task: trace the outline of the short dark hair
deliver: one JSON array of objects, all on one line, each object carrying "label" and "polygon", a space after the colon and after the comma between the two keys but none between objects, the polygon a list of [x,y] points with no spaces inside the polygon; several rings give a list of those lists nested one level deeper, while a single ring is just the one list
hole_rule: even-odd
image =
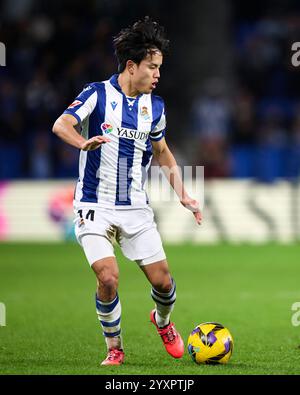
[{"label": "short dark hair", "polygon": [[138,64],[149,54],[151,54],[158,50],[164,55],[167,53],[169,45],[169,40],[165,39],[164,28],[154,21],[147,15],[143,20],[136,21],[132,26],[123,29],[114,37],[113,42],[118,63],[118,71],[121,72],[125,70],[127,60],[131,60]]}]

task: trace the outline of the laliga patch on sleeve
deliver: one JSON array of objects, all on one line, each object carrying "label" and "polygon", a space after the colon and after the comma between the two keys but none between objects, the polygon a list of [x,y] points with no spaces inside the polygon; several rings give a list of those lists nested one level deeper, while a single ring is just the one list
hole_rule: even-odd
[{"label": "laliga patch on sleeve", "polygon": [[83,101],[76,100],[72,102],[68,107],[69,108],[73,108],[83,103],[81,102]]}]

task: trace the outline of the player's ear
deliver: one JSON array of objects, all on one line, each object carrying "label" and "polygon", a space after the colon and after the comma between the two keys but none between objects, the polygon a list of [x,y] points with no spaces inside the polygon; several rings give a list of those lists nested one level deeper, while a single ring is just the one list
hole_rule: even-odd
[{"label": "player's ear", "polygon": [[136,67],[136,63],[131,60],[128,60],[126,63],[126,67],[130,74],[133,75],[134,72]]}]

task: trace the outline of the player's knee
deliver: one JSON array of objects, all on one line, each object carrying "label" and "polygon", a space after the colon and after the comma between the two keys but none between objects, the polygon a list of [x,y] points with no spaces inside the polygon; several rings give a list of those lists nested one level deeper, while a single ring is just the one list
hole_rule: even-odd
[{"label": "player's knee", "polygon": [[113,261],[109,260],[108,262],[96,262],[92,267],[95,273],[97,279],[98,287],[104,289],[102,288],[113,290],[117,289],[118,284],[118,280],[119,274],[117,266],[115,265]]},{"label": "player's knee", "polygon": [[113,269],[113,267],[105,265],[103,265],[99,267],[94,267],[94,269],[97,279],[98,287],[103,289],[103,288],[112,290],[117,289],[118,285],[118,271]]},{"label": "player's knee", "polygon": [[169,292],[172,288],[173,284],[172,283],[172,279],[170,274],[168,273],[160,273],[162,274],[158,275],[153,279],[152,284],[153,288],[159,292],[164,293],[165,293]]},{"label": "player's knee", "polygon": [[97,276],[98,283],[100,288],[113,289],[117,289],[118,285],[118,275],[115,273],[107,271],[103,271],[98,275]]},{"label": "player's knee", "polygon": [[117,273],[113,271],[108,268],[104,268],[97,273],[96,274],[99,286],[100,287],[104,288],[117,289],[118,285],[119,277],[118,273]]}]

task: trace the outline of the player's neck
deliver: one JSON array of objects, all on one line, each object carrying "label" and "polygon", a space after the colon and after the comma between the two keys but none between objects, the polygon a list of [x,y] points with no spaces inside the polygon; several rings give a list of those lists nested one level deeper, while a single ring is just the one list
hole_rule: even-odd
[{"label": "player's neck", "polygon": [[120,86],[122,91],[126,96],[131,97],[133,98],[138,96],[139,94],[139,93],[134,86],[133,86],[129,76],[124,72],[122,73],[120,73],[118,78],[118,82]]}]

